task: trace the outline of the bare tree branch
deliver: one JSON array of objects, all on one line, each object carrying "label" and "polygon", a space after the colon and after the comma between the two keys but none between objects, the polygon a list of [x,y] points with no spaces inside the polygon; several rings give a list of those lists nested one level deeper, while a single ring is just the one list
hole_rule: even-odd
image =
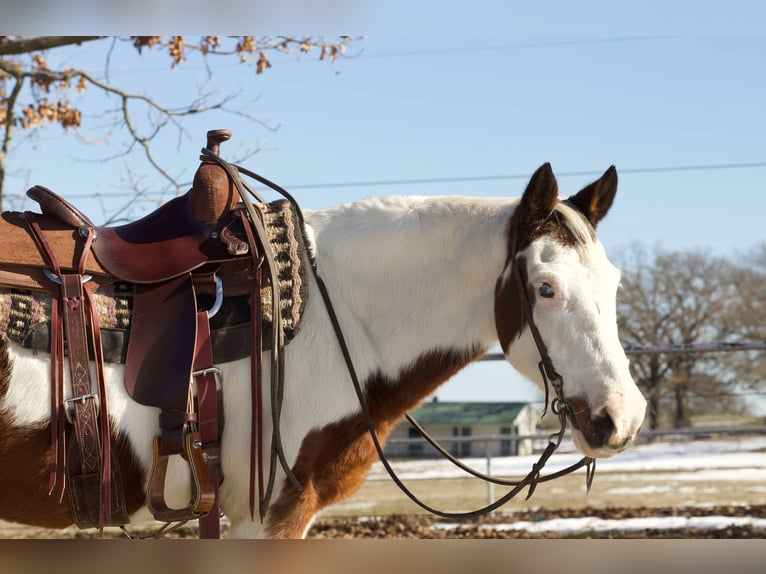
[{"label": "bare tree branch", "polygon": [[[320,60],[334,61],[345,54],[345,45],[354,39],[343,35],[331,43],[320,37],[268,37],[242,36],[232,37],[202,36],[196,41],[188,41],[185,36],[135,36],[111,39],[106,58],[106,69],[102,80],[85,70],[50,65],[46,57],[55,50],[109,38],[105,36],[89,36],[67,37],[45,36],[38,37],[0,36],[0,124],[4,129],[0,144],[0,203],[2,198],[5,168],[12,145],[14,126],[26,130],[36,130],[52,124],[58,124],[84,142],[106,143],[123,135],[130,143],[115,157],[124,156],[140,148],[148,164],[179,193],[180,187],[179,179],[158,159],[152,149],[160,133],[171,127],[178,130],[179,141],[188,135],[183,124],[184,117],[216,110],[243,117],[270,130],[276,129],[252,115],[227,105],[235,97],[230,94],[212,101],[209,95],[202,94],[179,107],[172,108],[144,94],[130,93],[112,80],[109,70],[114,50],[121,45],[128,45],[140,54],[151,51],[165,53],[170,59],[171,67],[181,66],[190,56],[201,57],[210,78],[214,72],[209,60],[213,57],[236,57],[241,63],[252,65],[258,75],[273,66],[267,53],[289,54],[314,52]],[[89,87],[119,99],[119,105],[105,112],[110,124],[98,127],[89,119],[88,129],[108,130],[107,136],[95,137],[81,133],[83,117],[75,97]],[[138,114],[142,109],[147,113],[145,119]],[[75,96],[72,102],[68,95]]]},{"label": "bare tree branch", "polygon": [[[766,275],[759,280],[746,268],[738,267],[732,262],[701,253],[659,252],[650,257],[639,249],[633,251],[629,260],[622,262],[623,276],[618,309],[620,334],[626,344],[687,344],[724,341],[750,331],[752,325],[766,324],[766,306],[752,303],[766,299]],[[742,405],[734,398],[705,401],[705,396],[717,397],[737,386],[756,383],[752,361],[743,361],[743,356],[734,357],[708,354],[687,353],[674,355],[662,354],[638,356],[632,360],[631,368],[637,382],[647,396],[654,412],[650,412],[650,424],[658,425],[662,414],[676,426],[689,424],[690,417],[695,411],[719,412],[725,408],[736,410]],[[760,295],[742,296],[754,285],[761,285]],[[766,358],[761,369],[758,373],[766,373]],[[738,289],[741,296],[732,296]]]},{"label": "bare tree branch", "polygon": [[18,55],[58,48],[73,45],[77,45],[90,41],[101,40],[107,36],[45,36],[41,37],[24,38],[6,37],[0,41],[0,56]]}]

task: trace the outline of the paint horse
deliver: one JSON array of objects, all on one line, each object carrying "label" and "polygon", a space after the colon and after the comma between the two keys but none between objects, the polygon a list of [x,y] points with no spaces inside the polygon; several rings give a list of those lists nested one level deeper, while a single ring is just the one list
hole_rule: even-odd
[{"label": "paint horse", "polygon": [[[578,405],[577,426],[572,432],[576,447],[589,457],[608,457],[623,450],[634,439],[643,421],[646,403],[633,381],[617,334],[616,295],[620,273],[609,261],[594,231],[612,204],[618,184],[614,166],[599,179],[563,202],[558,198],[557,181],[547,163],[535,172],[521,198],[403,197],[372,198],[327,209],[305,212],[306,238],[333,304],[377,434],[383,438],[398,420],[462,368],[499,342],[508,361],[531,380],[539,380],[539,357],[523,308],[529,301],[537,327],[557,371],[562,375],[564,400]],[[282,444],[290,469],[301,485],[299,490],[281,467],[275,467],[275,498],[261,521],[248,511],[251,406],[249,358],[219,364],[223,390],[222,481],[219,493],[220,508],[231,519],[230,537],[296,538],[305,536],[319,510],[348,496],[361,486],[376,454],[317,283],[312,280],[300,330],[285,350],[286,380],[282,402]],[[5,340],[0,347],[0,519],[53,528],[70,526],[72,517],[66,503],[48,493],[47,482],[50,460],[50,357]],[[148,475],[153,461],[152,439],[158,432],[157,410],[137,403],[125,391],[122,365],[106,364],[104,375],[113,440],[112,450],[121,466],[126,502],[131,524],[152,519],[146,508]],[[185,505],[190,491],[188,467],[180,460],[170,460],[165,489],[168,504]],[[262,431],[267,445],[272,431],[267,420]],[[64,394],[72,396],[67,373]],[[268,378],[269,362],[263,360],[264,378]]]}]

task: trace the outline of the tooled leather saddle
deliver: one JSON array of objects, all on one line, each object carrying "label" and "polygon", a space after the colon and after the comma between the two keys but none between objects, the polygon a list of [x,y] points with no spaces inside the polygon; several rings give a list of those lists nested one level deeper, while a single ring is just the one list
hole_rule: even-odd
[{"label": "tooled leather saddle", "polygon": [[[26,193],[39,204],[40,213],[3,212],[0,227],[5,247],[0,257],[0,296],[43,296],[48,314],[42,322],[48,337],[29,336],[17,320],[13,326],[18,342],[43,341],[51,356],[51,454],[50,491],[62,497],[66,490],[74,521],[82,528],[124,525],[127,521],[118,465],[111,453],[107,398],[103,372],[107,328],[99,316],[104,294],[119,284],[131,301],[129,328],[117,351],[107,348],[107,357],[116,356],[125,363],[125,388],[134,401],[160,409],[160,433],[154,440],[154,459],[146,499],[155,519],[168,523],[199,518],[201,538],[219,537],[218,487],[222,479],[220,437],[223,422],[219,412],[223,385],[214,363],[250,355],[252,396],[250,510],[254,514],[257,484],[258,510],[263,517],[271,496],[274,478],[264,487],[262,431],[263,415],[261,351],[271,350],[271,397],[281,397],[284,380],[284,344],[295,333],[308,290],[304,274],[308,265],[300,211],[288,193],[270,182],[219,157],[220,144],[232,136],[227,130],[211,130],[190,192],[171,200],[141,220],[115,227],[99,227],[67,201],[40,185]],[[180,455],[189,463],[193,493],[186,508],[171,508],[165,503],[164,488],[169,456]],[[211,319],[226,302],[235,299],[249,307],[249,315],[234,329],[210,330]],[[300,488],[285,459],[279,435],[279,400],[272,404],[271,478],[277,459],[293,483]],[[287,200],[266,204],[240,176],[242,172],[285,194]],[[65,389],[65,355],[68,359],[71,389]],[[90,364],[95,364],[95,378],[91,374]],[[14,340],[10,327],[5,335]]]}]

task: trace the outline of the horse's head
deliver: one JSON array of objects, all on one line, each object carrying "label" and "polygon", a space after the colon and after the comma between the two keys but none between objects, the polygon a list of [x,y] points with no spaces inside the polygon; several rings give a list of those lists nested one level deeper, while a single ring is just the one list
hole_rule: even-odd
[{"label": "horse's head", "polygon": [[572,423],[574,443],[584,454],[594,457],[610,456],[624,449],[636,435],[644,417],[646,402],[631,377],[627,359],[618,337],[616,310],[616,293],[620,277],[619,270],[611,264],[595,234],[595,228],[611,206],[617,187],[617,172],[611,166],[601,178],[565,201],[559,202],[556,180],[548,163],[535,172],[509,222],[509,247],[506,267],[496,283],[495,318],[499,339],[505,355],[514,367],[533,380],[540,380],[539,351],[533,339],[528,318],[530,314],[556,370],[563,379],[563,395],[568,407],[566,411]]}]

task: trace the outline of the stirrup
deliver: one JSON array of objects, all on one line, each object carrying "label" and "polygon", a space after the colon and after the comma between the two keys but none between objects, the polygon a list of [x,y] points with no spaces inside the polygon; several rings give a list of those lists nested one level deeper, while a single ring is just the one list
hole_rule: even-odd
[{"label": "stirrup", "polygon": [[148,507],[156,520],[167,522],[190,520],[197,519],[209,513],[214,506],[216,495],[216,489],[202,455],[202,445],[199,432],[186,432],[184,439],[184,445],[186,457],[190,466],[192,481],[192,494],[190,503],[187,507],[179,509],[169,508],[165,501],[164,491],[169,455],[162,453],[160,447],[161,437],[156,436],[154,440],[154,455],[148,490]]}]

